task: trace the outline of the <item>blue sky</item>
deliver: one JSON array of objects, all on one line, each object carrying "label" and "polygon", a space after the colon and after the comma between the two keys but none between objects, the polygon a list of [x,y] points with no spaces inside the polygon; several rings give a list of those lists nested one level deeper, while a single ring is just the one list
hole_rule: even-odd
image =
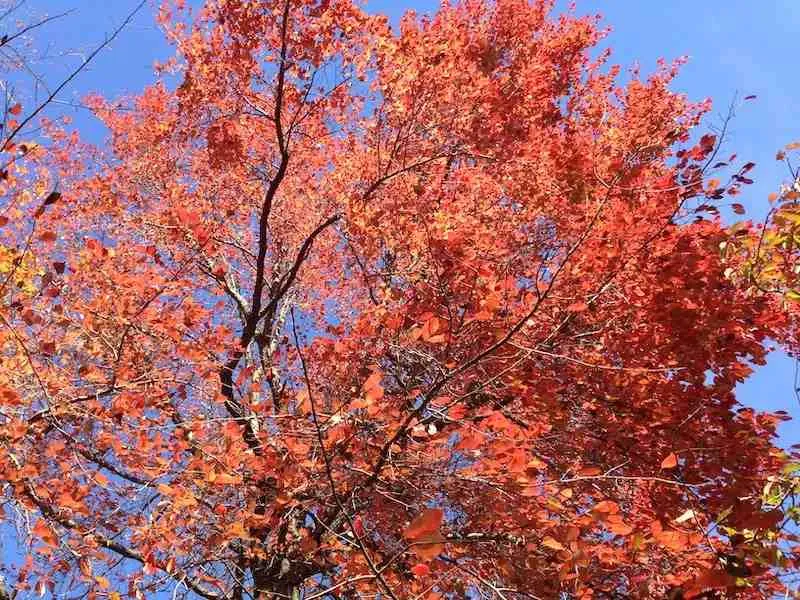
[{"label": "blue sky", "polygon": [[[800,78],[796,74],[797,41],[793,33],[800,32],[800,3],[795,0],[714,0],[703,2],[695,0],[578,0],[578,13],[602,14],[613,30],[605,43],[614,49],[613,61],[624,66],[638,62],[644,73],[653,69],[658,58],[672,59],[687,54],[690,59],[673,87],[697,100],[712,97],[716,108],[708,124],[716,124],[735,95],[757,94],[757,100],[745,103],[737,112],[728,145],[741,159],[756,161],[755,184],[748,189],[744,201],[750,216],[757,219],[765,214],[766,198],[786,176],[785,168],[774,160],[776,148],[800,138]],[[41,59],[39,69],[50,83],[57,83],[61,76],[78,64],[80,53],[64,54],[66,50],[89,51],[117,26],[137,2],[133,0],[28,0],[19,16],[41,16],[74,9],[70,15],[45,27],[37,33],[37,47],[50,46],[50,58]],[[77,102],[88,92],[101,91],[107,98],[137,91],[153,79],[152,61],[169,56],[170,52],[153,20],[152,6],[147,5],[123,33],[59,98],[64,101]],[[761,368],[741,389],[741,400],[758,408],[786,410],[799,421],[781,426],[782,444],[800,443],[800,406],[793,393],[794,361],[776,351],[767,366]],[[408,8],[423,12],[435,9],[438,3],[433,0],[372,0],[367,5],[372,10],[388,14],[394,21]],[[59,104],[55,109],[74,111],[76,122],[83,131],[101,140],[102,128],[83,111]],[[568,5],[559,0],[559,8]]]}]

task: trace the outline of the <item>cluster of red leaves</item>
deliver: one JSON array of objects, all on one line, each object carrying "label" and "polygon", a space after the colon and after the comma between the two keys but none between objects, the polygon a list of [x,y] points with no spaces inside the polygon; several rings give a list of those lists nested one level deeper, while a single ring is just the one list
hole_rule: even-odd
[{"label": "cluster of red leaves", "polygon": [[65,182],[64,196],[40,217],[53,236],[35,241],[37,255],[49,259],[40,294],[10,313],[29,374],[0,397],[3,491],[21,510],[36,514],[30,557],[16,585],[141,598],[162,590],[214,599],[306,596],[463,598],[471,589],[554,598],[687,596],[725,589],[764,598],[783,588],[778,575],[795,557],[778,546],[782,511],[764,502],[764,487],[785,464],[773,443],[777,417],[738,408],[734,389],[767,354],[767,340],[793,340],[793,315],[733,284],[718,248],[728,235],[717,218],[704,219],[720,193],[704,179],[720,143],[711,135],[689,142],[705,109],[668,90],[676,65],[620,85],[617,69],[589,56],[602,35],[594,19],[550,16],[551,2],[507,0],[446,3],[432,18],[405,17],[397,33],[347,0],[209,0],[191,22],[177,6],[165,6],[160,15],[177,50],[178,89],[157,82],[125,106],[90,100],[112,134],[104,153],[64,137],[54,157]]}]

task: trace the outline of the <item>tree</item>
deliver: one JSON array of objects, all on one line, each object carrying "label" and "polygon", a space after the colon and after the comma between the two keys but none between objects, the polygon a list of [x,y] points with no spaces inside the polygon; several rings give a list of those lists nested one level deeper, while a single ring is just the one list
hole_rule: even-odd
[{"label": "tree", "polygon": [[734,389],[768,353],[771,339],[794,349],[795,314],[737,284],[720,249],[729,232],[709,210],[746,182],[747,164],[721,192],[705,175],[717,162],[720,140],[709,134],[691,140],[709,104],[693,104],[668,88],[679,66],[663,64],[646,80],[635,73],[623,84],[607,56],[591,57],[602,34],[595,19],[551,15],[551,3],[513,0],[446,2],[433,17],[405,16],[398,32],[347,0],[210,0],[194,17],[177,3],[161,7],[160,19],[177,52],[159,81],[128,102],[89,101],[112,133],[107,150],[93,148],[51,127],[63,195],[39,214],[36,257],[51,257],[35,296],[22,300],[9,319],[26,340],[26,374],[6,385],[2,397],[0,476],[8,515],[17,510],[29,555],[15,589],[96,598],[179,596],[210,598],[451,598],[768,596],[784,589],[780,574],[797,566],[786,526],[795,492],[777,475],[793,463],[773,445],[779,416],[738,406]]}]

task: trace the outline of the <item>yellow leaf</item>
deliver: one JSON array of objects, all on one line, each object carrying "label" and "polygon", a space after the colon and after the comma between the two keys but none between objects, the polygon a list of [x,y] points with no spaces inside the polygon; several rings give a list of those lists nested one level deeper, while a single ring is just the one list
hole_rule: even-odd
[{"label": "yellow leaf", "polygon": [[675,523],[681,524],[694,518],[695,514],[692,509],[687,510],[675,519]]},{"label": "yellow leaf", "polygon": [[249,537],[248,533],[245,529],[241,522],[237,521],[228,526],[226,533],[232,537],[245,538]]},{"label": "yellow leaf", "polygon": [[222,485],[230,485],[239,484],[242,482],[241,477],[225,473],[221,473],[216,476],[215,484]]},{"label": "yellow leaf", "polygon": [[541,544],[546,547],[553,550],[559,551],[564,549],[564,546],[560,542],[549,536],[545,536],[542,540]]},{"label": "yellow leaf", "polygon": [[95,580],[102,590],[103,589],[107,589],[110,587],[110,583],[108,579],[102,576],[97,576],[96,575]]}]

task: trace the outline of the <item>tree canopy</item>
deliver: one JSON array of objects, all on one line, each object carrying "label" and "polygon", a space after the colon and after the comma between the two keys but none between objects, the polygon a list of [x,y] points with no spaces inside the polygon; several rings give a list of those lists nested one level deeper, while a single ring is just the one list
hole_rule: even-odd
[{"label": "tree canopy", "polygon": [[[680,65],[663,63],[649,76],[621,72],[597,46],[604,34],[595,18],[553,14],[552,2],[519,0],[445,2],[430,18],[407,14],[397,31],[350,0],[210,0],[193,13],[180,0],[162,5],[158,18],[176,51],[156,82],[134,98],[86,100],[111,133],[107,146],[94,147],[56,123],[46,122],[45,186],[3,193],[0,406],[0,479],[6,522],[15,524],[27,559],[4,577],[12,590],[67,598],[348,599],[768,597],[785,591],[785,573],[797,568],[796,462],[774,443],[780,415],[760,413],[738,404],[734,390],[776,345],[796,350],[796,308],[786,291],[753,285],[753,248],[763,231],[746,223],[731,231],[718,212],[746,187],[752,165],[719,155],[722,138],[701,129],[709,102],[694,103],[669,89]],[[7,248],[25,248],[35,262],[22,290],[12,294]]]}]

